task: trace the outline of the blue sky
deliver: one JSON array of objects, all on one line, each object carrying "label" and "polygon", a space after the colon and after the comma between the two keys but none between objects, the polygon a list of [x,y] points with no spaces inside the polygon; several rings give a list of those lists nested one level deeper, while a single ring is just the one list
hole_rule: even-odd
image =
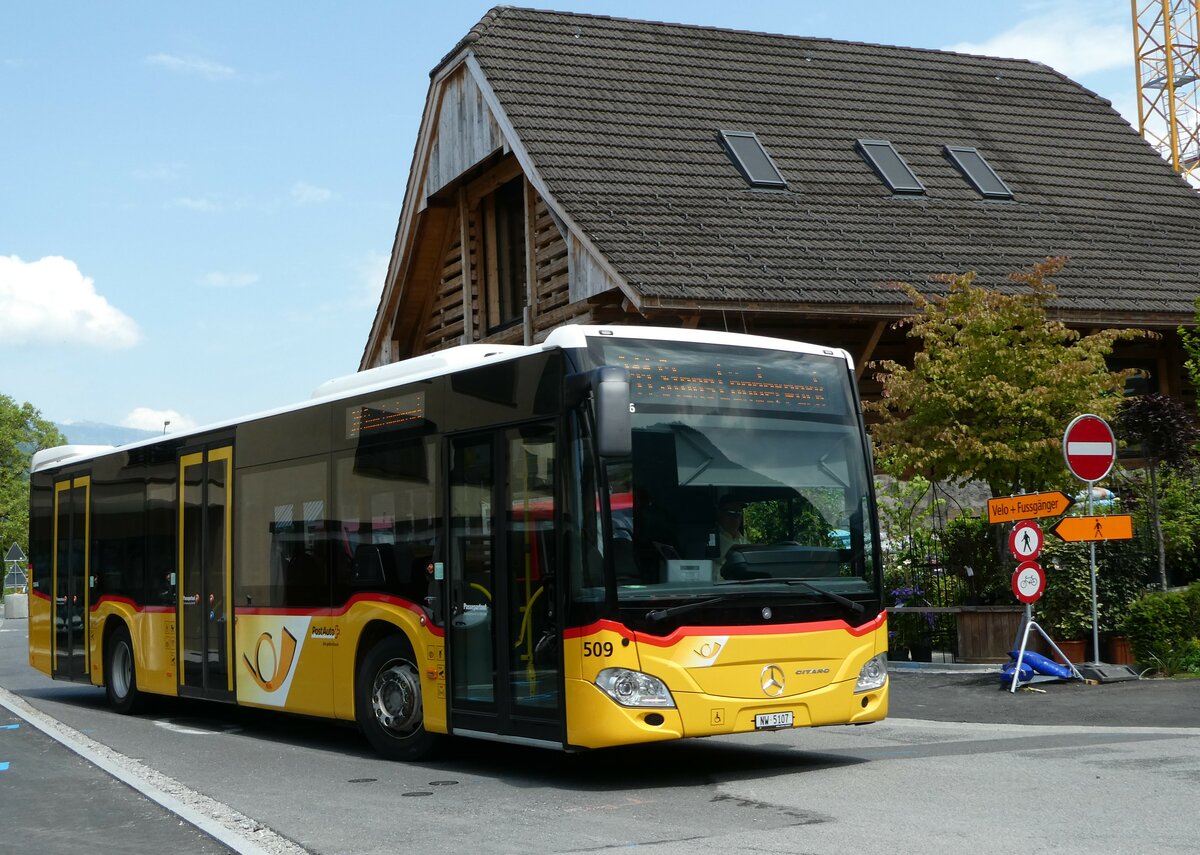
[{"label": "blue sky", "polygon": [[[428,73],[493,3],[448,0],[437,3],[379,2],[0,2],[0,393],[33,404],[54,421],[93,421],[159,430],[167,418],[175,429],[232,418],[303,400],[325,379],[356,371],[381,290],[428,85]],[[1131,8],[1126,0],[858,0],[854,2],[652,2],[548,0],[541,8],[1038,59],[1069,75],[1113,102],[1126,117],[1136,116]]]}]

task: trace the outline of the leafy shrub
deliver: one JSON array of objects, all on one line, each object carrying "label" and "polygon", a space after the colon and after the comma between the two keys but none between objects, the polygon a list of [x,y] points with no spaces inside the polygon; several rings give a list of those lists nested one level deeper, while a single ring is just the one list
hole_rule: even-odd
[{"label": "leafy shrub", "polygon": [[987,519],[966,512],[947,522],[942,538],[946,557],[945,562],[947,570],[960,580],[973,605],[1006,605],[1014,603],[1011,585],[1011,575],[1015,566],[1010,557],[1001,560],[1001,555],[1008,556],[1007,548],[997,539],[1007,537],[1007,531],[999,527],[989,525]]},{"label": "leafy shrub", "polygon": [[1194,582],[1184,591],[1182,595],[1188,606],[1191,615],[1193,630],[1193,634],[1200,637],[1200,582]]},{"label": "leafy shrub", "polygon": [[[1037,621],[1057,640],[1083,639],[1090,637],[1093,626],[1091,595],[1090,553],[1086,544],[1068,544],[1048,539],[1039,560],[1046,574],[1046,588],[1042,597],[1035,606],[1040,616]],[[1102,620],[1104,612],[1103,604],[1097,609]]]},{"label": "leafy shrub", "polygon": [[1102,541],[1096,544],[1098,597],[1100,602],[1101,630],[1118,630],[1121,626],[1129,605],[1157,579],[1156,559],[1149,537],[1129,540]]},{"label": "leafy shrub", "polygon": [[1170,677],[1183,673],[1191,673],[1200,674],[1200,639],[1192,638],[1174,648],[1165,649],[1159,653],[1152,655],[1150,661],[1155,669],[1161,676]]},{"label": "leafy shrub", "polygon": [[1163,673],[1174,672],[1180,667],[1185,667],[1196,638],[1197,625],[1194,620],[1187,595],[1171,592],[1155,592],[1144,596],[1130,604],[1123,626],[1138,662],[1145,665],[1153,665]]}]

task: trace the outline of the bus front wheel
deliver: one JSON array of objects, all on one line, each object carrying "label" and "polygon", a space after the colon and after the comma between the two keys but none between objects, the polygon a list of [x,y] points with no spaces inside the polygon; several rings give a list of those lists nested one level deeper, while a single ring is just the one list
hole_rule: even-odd
[{"label": "bus front wheel", "polygon": [[416,760],[426,756],[434,749],[436,737],[424,729],[420,674],[410,645],[401,636],[389,636],[376,643],[367,654],[360,665],[355,686],[355,703],[356,717],[360,728],[374,749],[385,758],[396,760]]},{"label": "bus front wheel", "polygon": [[120,713],[127,714],[136,712],[141,708],[143,698],[137,686],[133,647],[128,630],[124,625],[119,625],[109,636],[105,646],[104,671],[107,698],[111,707]]}]

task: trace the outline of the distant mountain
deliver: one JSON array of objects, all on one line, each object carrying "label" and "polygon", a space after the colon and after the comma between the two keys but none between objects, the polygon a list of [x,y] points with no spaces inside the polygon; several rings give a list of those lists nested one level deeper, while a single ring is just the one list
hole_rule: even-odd
[{"label": "distant mountain", "polygon": [[87,421],[60,423],[56,425],[67,439],[69,444],[88,445],[122,445],[158,435],[157,432]]}]

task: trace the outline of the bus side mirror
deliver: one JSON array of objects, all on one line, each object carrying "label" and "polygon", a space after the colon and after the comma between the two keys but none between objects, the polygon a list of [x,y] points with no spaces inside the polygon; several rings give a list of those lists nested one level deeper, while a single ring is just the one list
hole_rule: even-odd
[{"label": "bus side mirror", "polygon": [[577,406],[590,392],[593,399],[596,431],[595,442],[597,451],[601,457],[618,457],[629,456],[632,452],[631,406],[628,374],[625,368],[617,366],[604,366],[583,374],[572,375],[567,378],[568,406]]},{"label": "bus side mirror", "polygon": [[597,451],[601,457],[618,457],[629,456],[632,452],[631,406],[628,373],[623,367],[607,366],[596,370],[593,385],[595,406]]}]

